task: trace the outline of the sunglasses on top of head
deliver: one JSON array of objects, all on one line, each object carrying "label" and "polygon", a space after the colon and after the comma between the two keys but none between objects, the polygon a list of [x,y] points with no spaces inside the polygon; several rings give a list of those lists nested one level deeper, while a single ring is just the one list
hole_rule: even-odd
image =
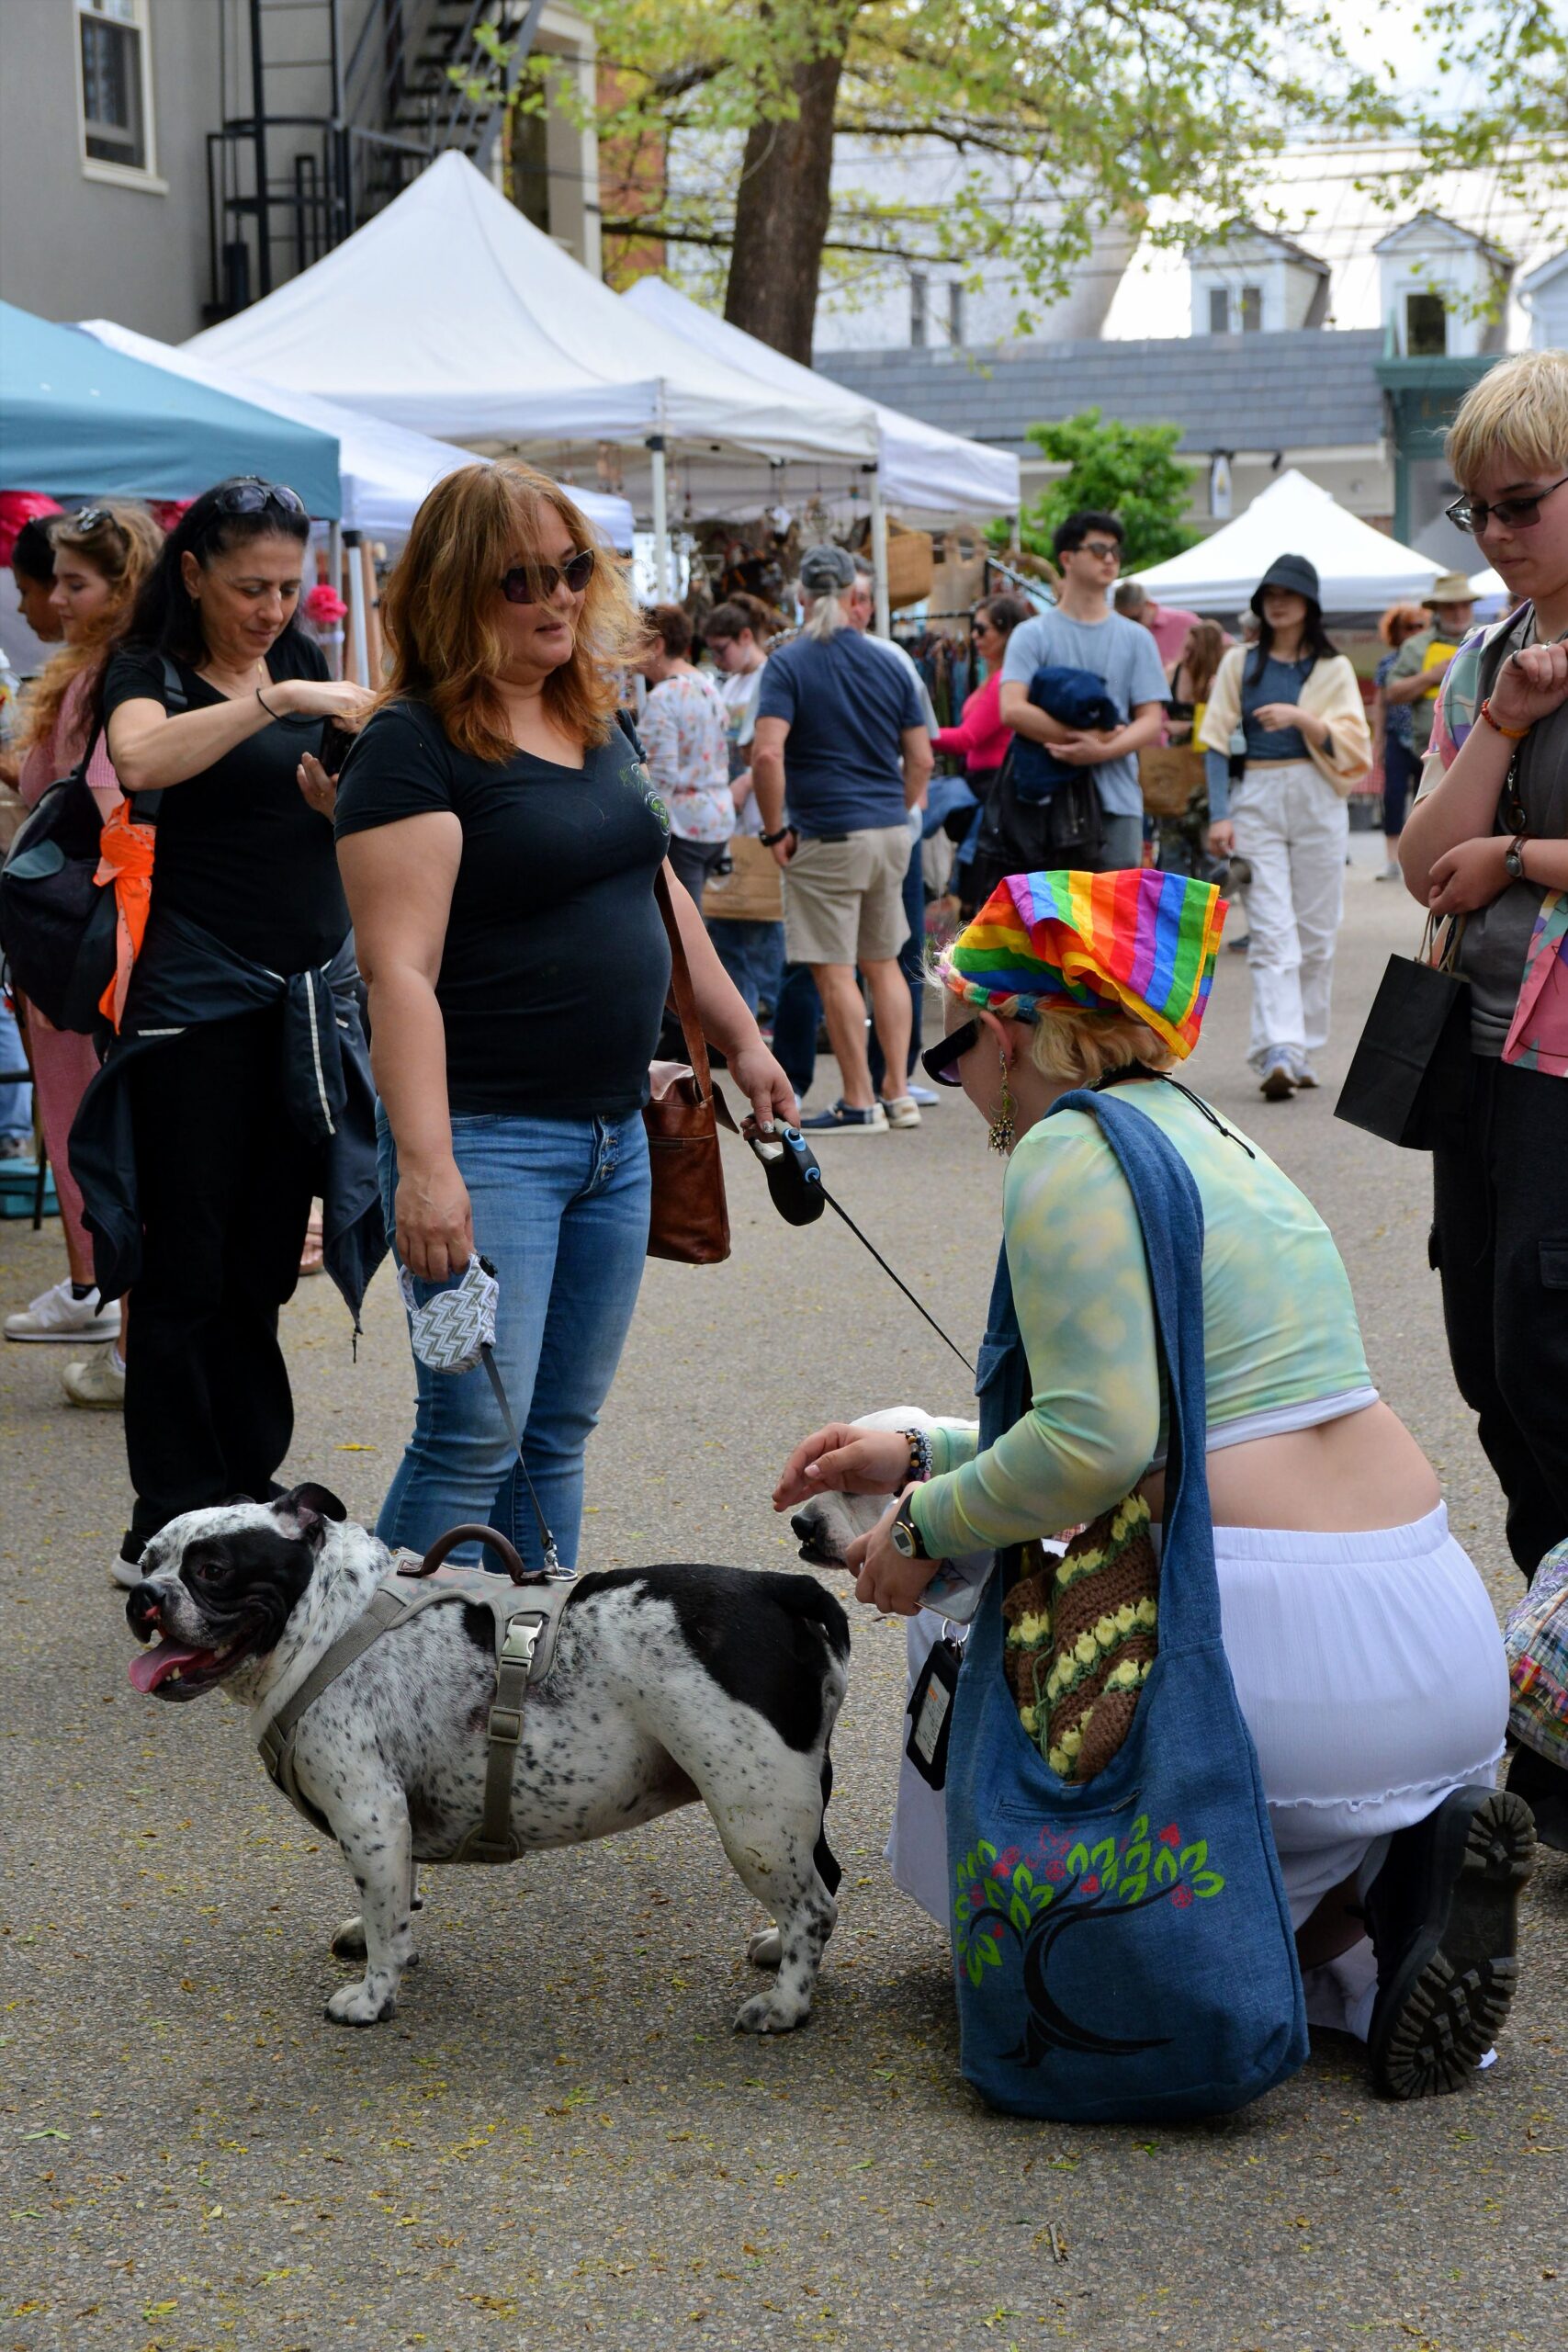
[{"label": "sunglasses on top of head", "polygon": [[586,590],[595,567],[595,551],[589,548],[571,556],[562,567],[550,564],[514,566],[506,572],[500,585],[506,601],[518,605],[549,603],[562,580],[570,593],[579,595]]},{"label": "sunglasses on top of head", "polygon": [[220,487],[215,494],[218,510],[226,515],[262,514],[271,506],[291,515],[303,516],[307,511],[299,496],[288,487],[272,483],[257,477],[243,478]]},{"label": "sunglasses on top of head", "polygon": [[1567,474],[1541,491],[1510,496],[1490,503],[1461,496],[1444,509],[1446,516],[1460,530],[1472,536],[1480,536],[1493,521],[1509,529],[1533,527],[1539,521],[1541,503],[1568,481]]}]

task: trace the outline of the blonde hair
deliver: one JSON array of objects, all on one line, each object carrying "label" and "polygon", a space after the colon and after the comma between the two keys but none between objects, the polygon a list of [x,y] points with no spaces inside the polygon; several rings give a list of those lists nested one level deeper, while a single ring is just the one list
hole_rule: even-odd
[{"label": "blonde hair", "polygon": [[53,656],[27,692],[23,714],[23,743],[27,748],[48,740],[53,732],[67,692],[79,675],[99,672],[112,642],[122,633],[142,583],[156,564],[164,537],[147,509],[131,502],[97,501],[81,511],[96,516],[90,527],[78,527],[74,516],[51,517],[51,542],[57,562],[68,552],[82,555],[110,586],[110,599],[87,626],[83,636]]},{"label": "blonde hair", "polygon": [[810,606],[802,623],[802,636],[816,641],[825,641],[852,625],[842,601],[852,592],[853,582],[844,588],[810,594]]},{"label": "blonde hair", "polygon": [[1091,1009],[1063,1001],[1041,1001],[1029,1041],[1029,1054],[1035,1068],[1051,1081],[1090,1086],[1106,1075],[1136,1062],[1159,1072],[1173,1068],[1178,1058],[1168,1045],[1145,1024],[1125,1012]]},{"label": "blonde hair", "polygon": [[1533,474],[1555,474],[1568,463],[1568,351],[1545,349],[1525,351],[1493,367],[1465,397],[1447,435],[1446,455],[1453,476],[1467,492],[1478,480],[1487,461],[1507,454]]},{"label": "blonde hair", "polygon": [[407,543],[382,596],[382,620],[392,658],[380,704],[412,698],[430,707],[454,747],[487,761],[510,760],[515,749],[498,684],[506,654],[492,612],[504,573],[516,562],[543,565],[542,526],[548,513],[560,518],[579,548],[593,548],[598,559],[580,608],[571,656],[544,681],[545,708],[562,731],[591,747],[609,741],[620,699],[620,671],[646,650],[647,631],[623,567],[566,491],[525,464],[505,461],[461,467],[434,486],[416,513]]}]

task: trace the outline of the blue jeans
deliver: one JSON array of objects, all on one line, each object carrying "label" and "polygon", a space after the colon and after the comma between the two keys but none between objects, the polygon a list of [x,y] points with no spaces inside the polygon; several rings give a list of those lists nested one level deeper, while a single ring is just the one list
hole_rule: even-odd
[{"label": "blue jeans", "polygon": [[783,922],[779,921],[720,920],[709,923],[709,936],[722,967],[754,1015],[761,1001],[776,1008],[784,964]]},{"label": "blue jeans", "polygon": [[[522,1433],[524,1458],[564,1566],[576,1566],[581,1532],[584,1448],[614,1377],[636,1303],[648,1244],[650,1185],[648,1145],[640,1114],[615,1120],[488,1115],[453,1118],[454,1154],[471,1202],[476,1249],[494,1266],[500,1283],[495,1360]],[[542,1565],[537,1525],[501,1412],[482,1366],[460,1375],[435,1372],[415,1361],[417,1406],[414,1430],[377,1522],[381,1542],[422,1552],[444,1531],[464,1521],[488,1522],[510,1536],[528,1566]],[[389,1233],[394,1229],[396,1149],[383,1112],[378,1113],[379,1174]],[[444,1285],[415,1283],[420,1305]]]},{"label": "blue jeans", "polygon": [[[24,1080],[20,1082],[0,1083],[0,1141],[32,1140],[32,1097],[30,1085]],[[0,1072],[25,1071],[27,1066],[16,1016],[0,1001]]]}]

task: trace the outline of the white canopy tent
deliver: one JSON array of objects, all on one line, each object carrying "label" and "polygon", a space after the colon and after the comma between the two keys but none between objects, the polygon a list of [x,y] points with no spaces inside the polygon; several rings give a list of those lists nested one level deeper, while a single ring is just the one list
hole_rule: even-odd
[{"label": "white canopy tent", "polygon": [[[890,505],[934,516],[1017,514],[1021,502],[1019,459],[1013,455],[955,435],[873,401],[878,434],[877,494],[873,512],[874,551],[879,584],[886,575],[884,508]],[[852,393],[705,310],[658,275],[641,277],[621,300],[694,348],[774,390],[804,401],[839,403],[857,412],[865,405]],[[878,611],[877,628],[886,634],[889,616],[884,605]]]},{"label": "white canopy tent", "polygon": [[1419,601],[1444,567],[1388,537],[1338,505],[1328,492],[1294,469],[1283,472],[1238,518],[1176,558],[1134,575],[1155,599],[1205,613],[1231,616],[1244,609],[1269,564],[1286,552],[1304,555],[1316,566],[1325,611],[1364,612],[1399,601]]},{"label": "white canopy tent", "polygon": [[[339,440],[344,527],[376,539],[405,537],[415,511],[434,483],[471,458],[463,448],[306,393],[261,383],[222,364],[161,343],[105,319],[82,322],[85,332],[132,357],[335,435]],[[613,546],[630,552],[634,517],[626,499],[573,486],[570,494]]]},{"label": "white canopy tent", "polygon": [[486,450],[518,450],[568,481],[580,470],[626,492],[654,526],[660,585],[667,583],[671,492],[688,513],[750,514],[818,488],[840,491],[876,465],[879,429],[869,404],[789,396],[686,346],[655,322],[639,316],[530,222],[462,155],[447,153],[346,242],[262,301],[191,340],[186,351],[281,388],[310,391],[393,423]]}]

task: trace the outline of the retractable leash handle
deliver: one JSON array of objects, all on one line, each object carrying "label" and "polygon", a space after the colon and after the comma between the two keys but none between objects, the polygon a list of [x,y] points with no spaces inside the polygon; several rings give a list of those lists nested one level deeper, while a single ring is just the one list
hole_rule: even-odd
[{"label": "retractable leash handle", "polygon": [[801,1227],[820,1219],[827,1203],[820,1168],[812,1150],[798,1129],[788,1125],[748,1132],[746,1139],[763,1168],[773,1203],[784,1220]]}]

